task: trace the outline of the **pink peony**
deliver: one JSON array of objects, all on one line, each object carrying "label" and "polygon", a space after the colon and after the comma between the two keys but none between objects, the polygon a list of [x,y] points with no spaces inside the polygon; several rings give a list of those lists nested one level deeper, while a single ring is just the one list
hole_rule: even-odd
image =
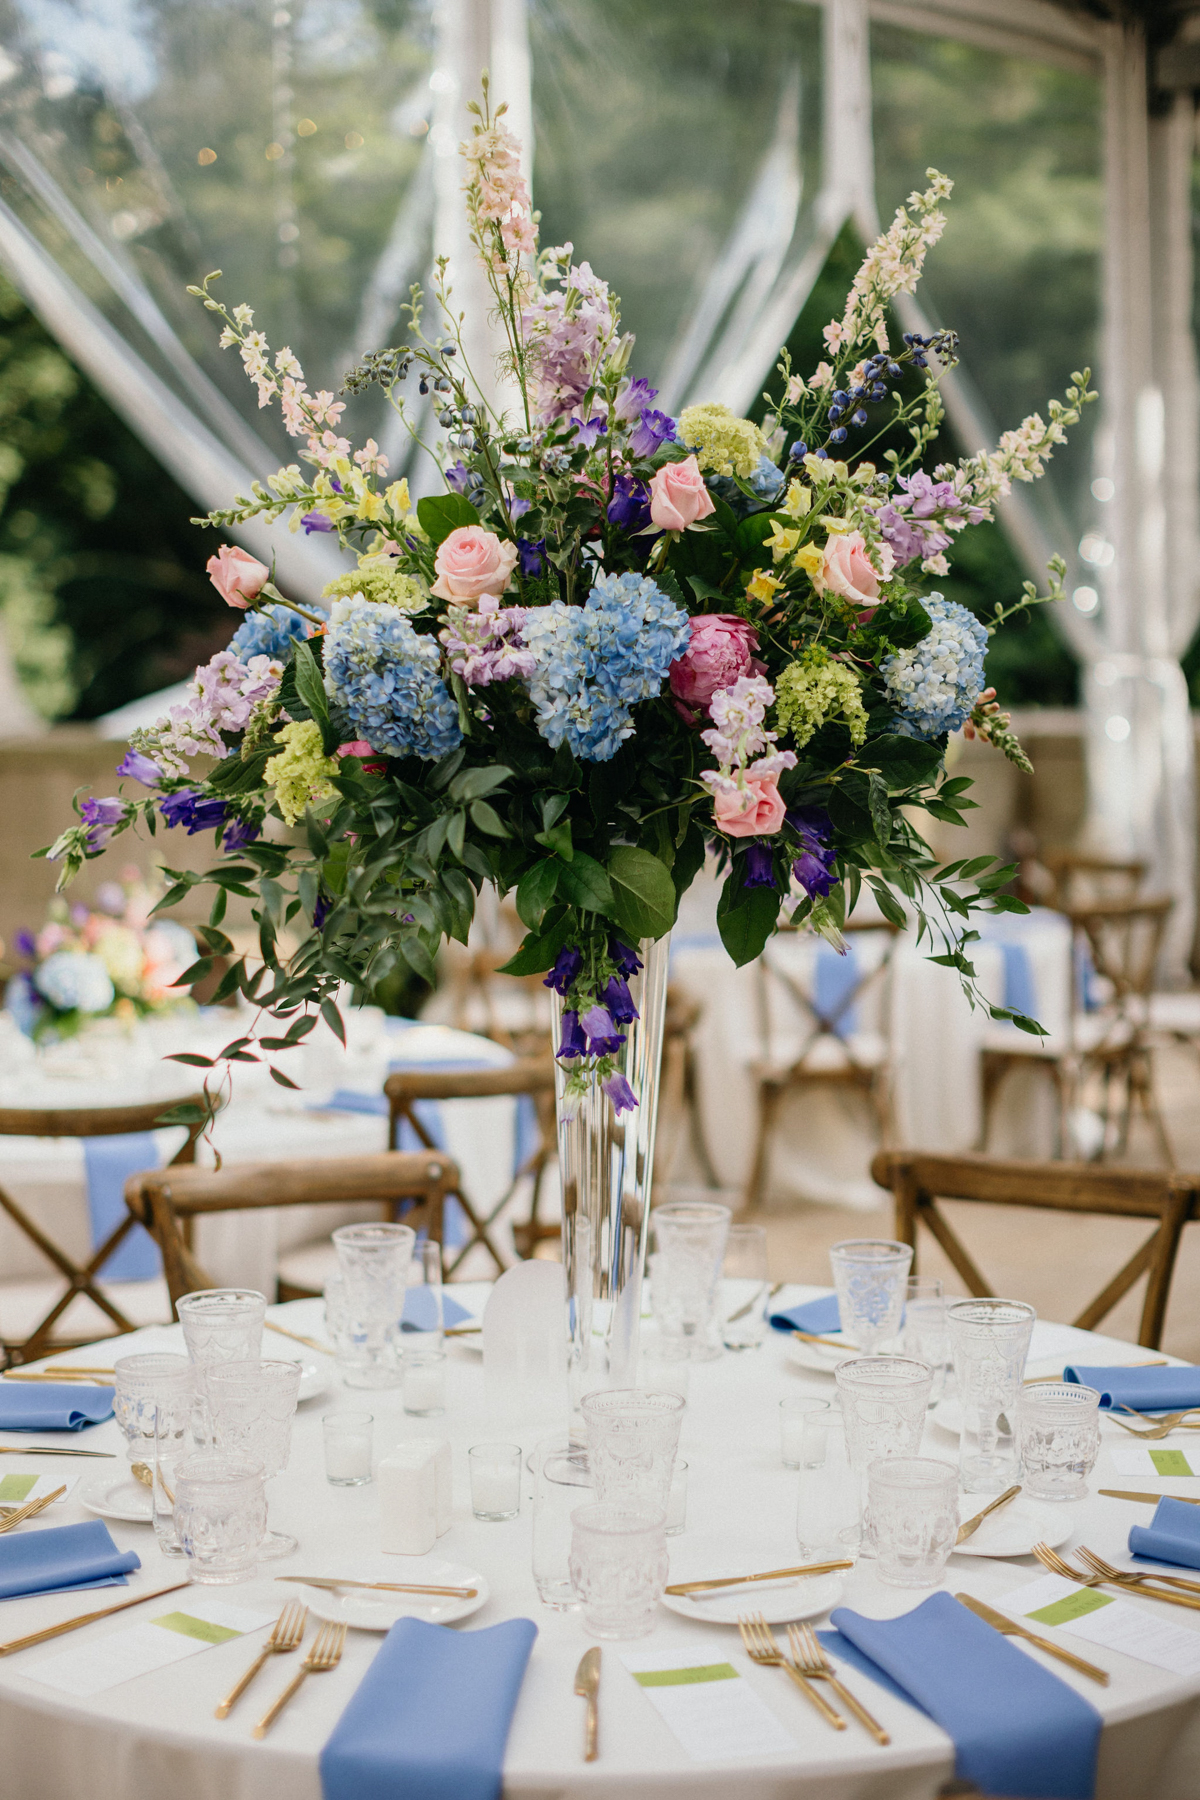
[{"label": "pink peony", "polygon": [[338,758],[353,757],[361,762],[365,773],[379,775],[386,773],[386,765],[366,740],[351,740],[339,745],[335,754]]},{"label": "pink peony", "polygon": [[779,792],[775,775],[758,776],[747,775],[744,789],[718,789],[714,797],[715,824],[728,835],[738,837],[769,835],[778,832],[784,821],[787,806]]},{"label": "pink peony", "polygon": [[680,462],[665,464],[653,477],[649,485],[651,522],[663,531],[682,531],[692,524],[709,516],[715,511],[714,503],[704,483],[696,457],[692,455]]},{"label": "pink peony", "polygon": [[518,554],[516,546],[478,525],[453,528],[438,548],[435,559],[436,580],[431,589],[433,595],[443,600],[461,603],[477,601],[484,594],[499,596],[509,585]]},{"label": "pink peony", "polygon": [[708,614],[690,618],[690,641],[681,656],[670,665],[669,680],[672,693],[688,708],[706,712],[715,691],[733,686],[741,676],[765,674],[765,665],[752,654],[758,649],[758,639],[752,627],[738,615]]},{"label": "pink peony", "polygon": [[228,605],[244,610],[256,599],[270,575],[269,568],[237,546],[223,545],[215,556],[209,557],[206,567],[211,581]]},{"label": "pink peony", "polygon": [[883,565],[882,575],[870,561],[861,531],[831,535],[825,549],[823,567],[813,579],[818,593],[829,591],[844,598],[859,609],[870,609],[863,614],[864,620],[871,616],[880,598],[880,581],[891,574],[894,561],[891,549],[885,544],[880,547],[880,559]]}]

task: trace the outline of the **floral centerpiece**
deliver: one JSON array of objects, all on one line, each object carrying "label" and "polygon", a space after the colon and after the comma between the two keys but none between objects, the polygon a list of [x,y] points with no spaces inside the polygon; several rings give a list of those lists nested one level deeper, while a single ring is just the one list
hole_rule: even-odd
[{"label": "floral centerpiece", "polygon": [[180,976],[196,960],[196,940],[191,932],[175,922],[152,917],[164,888],[146,882],[137,868],[131,868],[117,881],[101,883],[94,908],[53,901],[47,921],[38,932],[18,932],[13,947],[22,966],[8,976],[3,1007],[27,1035],[37,1040],[71,1037],[91,1020],[108,1016],[129,1021],[191,1004],[178,985]]},{"label": "floral centerpiece", "polygon": [[[466,939],[480,888],[511,892],[528,934],[507,969],[544,976],[564,1002],[558,1055],[577,1098],[600,1082],[618,1111],[635,1103],[619,1065],[640,941],[661,938],[710,851],[724,870],[719,933],[737,964],[756,957],[783,917],[835,942],[865,883],[888,922],[913,914],[934,958],[955,967],[977,1001],[969,953],[977,912],[1020,907],[1002,891],[1013,873],[988,858],[938,865],[914,819],[961,822],[969,781],[945,773],[948,734],[964,726],[1028,767],[983,675],[987,639],[1009,613],[985,623],[935,591],[954,535],[991,516],[1013,481],[1033,481],[1089,395],[1087,373],[988,451],[926,470],[922,462],[943,421],[937,377],[956,360],[954,334],[889,336],[889,300],[915,288],[926,253],[942,233],[951,183],[934,170],[867,254],[840,317],[825,328],[828,359],[804,376],[784,356],[762,425],[710,403],[668,417],[631,364],[614,294],[569,245],[542,250],[516,143],[485,91],[464,155],[466,209],[505,344],[493,386],[468,369],[444,262],[436,268],[434,328],[414,288],[404,345],[370,354],[345,376],[344,394],[376,384],[444,471],[444,490],[415,503],[372,439],[356,450],[339,429],[345,401],[310,389],[291,350],[272,352],[246,304],[227,310],[206,282],[191,291],[220,319],[264,406],[277,402],[300,457],[208,521],[231,530],[252,517],[335,536],[358,560],[326,588],[327,611],[301,606],[279,591],[263,563],[227,545],[208,562],[214,584],[244,617],[227,648],[195,673],[188,700],[136,739],[118,771],[150,793],[88,800],[48,854],[65,862],[64,879],[137,821],[214,832],[222,857],[207,873],[174,872],[162,908],[206,884],[216,892],[193,982],[234,949],[221,928],[229,894],[251,899],[263,961],[234,957],[215,997],[239,993],[287,1028],[256,1040],[268,1053],[301,1040],[321,1011],[338,1030],[338,988],[369,989],[402,959],[429,980],[442,938]],[[254,1060],[253,1034],[226,1047],[226,1061]],[[286,959],[276,949],[285,925],[303,941]],[[1061,596],[1064,567],[1056,559],[1045,599]],[[908,447],[869,454],[884,433]],[[1030,583],[1010,613],[1040,598]]]}]

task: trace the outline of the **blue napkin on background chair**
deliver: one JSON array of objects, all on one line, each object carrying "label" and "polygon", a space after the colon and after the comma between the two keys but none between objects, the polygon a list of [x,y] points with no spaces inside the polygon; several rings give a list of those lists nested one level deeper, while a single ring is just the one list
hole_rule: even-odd
[{"label": "blue napkin on background chair", "polygon": [[1200,1405],[1200,1367],[1145,1366],[1137,1367],[1071,1365],[1064,1369],[1064,1380],[1098,1390],[1101,1394],[1101,1406],[1105,1408],[1129,1406],[1142,1411],[1167,1410]]},{"label": "blue napkin on background chair", "polygon": [[24,1383],[0,1380],[0,1429],[22,1431],[66,1430],[78,1431],[86,1426],[105,1421],[113,1415],[114,1388],[110,1386],[90,1386],[84,1383]]},{"label": "blue napkin on background chair", "polygon": [[938,1591],[905,1615],[889,1620],[871,1620],[845,1608],[835,1608],[830,1620],[844,1640],[862,1655],[857,1659],[825,1631],[822,1640],[868,1674],[881,1672],[954,1740],[957,1776],[1004,1800],[1093,1800],[1102,1718],[1095,1708],[946,1593]]},{"label": "blue napkin on background chair", "polygon": [[[412,1332],[430,1331],[436,1328],[436,1308],[433,1294],[426,1284],[417,1284],[407,1289],[401,1320],[401,1331]],[[468,1309],[454,1299],[443,1289],[442,1299],[443,1327],[448,1328],[471,1320],[475,1317]]]},{"label": "blue napkin on background chair", "polygon": [[127,1585],[126,1574],[142,1566],[136,1552],[118,1550],[103,1520],[95,1519],[83,1524],[34,1529],[0,1536],[0,1599],[85,1587]]},{"label": "blue napkin on background chair", "polygon": [[[160,1157],[153,1132],[120,1134],[82,1139],[92,1249],[98,1248],[128,1215],[124,1199],[124,1184],[131,1175],[160,1167]],[[158,1278],[163,1270],[158,1245],[142,1225],[135,1225],[102,1266],[99,1273],[105,1281],[146,1281]]]},{"label": "blue napkin on background chair", "polygon": [[787,1309],[774,1312],[769,1315],[769,1322],[774,1329],[781,1331],[799,1330],[817,1335],[841,1331],[837,1294],[835,1293]]},{"label": "blue napkin on background chair", "polygon": [[1150,1526],[1132,1526],[1129,1536],[1129,1551],[1133,1555],[1200,1569],[1200,1508],[1164,1495],[1159,1501]]},{"label": "blue napkin on background chair", "polygon": [[500,1800],[505,1744],[537,1628],[530,1620],[514,1619],[486,1629],[460,1632],[408,1617],[394,1624],[320,1755],[323,1800],[439,1800]]},{"label": "blue napkin on background chair", "polygon": [[813,1004],[819,1016],[832,1022],[832,1030],[837,1037],[844,1039],[856,1033],[859,1027],[858,1006],[848,1003],[862,979],[862,971],[858,963],[853,943],[847,939],[845,951],[840,953],[824,940],[819,938],[816,949],[813,982]]}]

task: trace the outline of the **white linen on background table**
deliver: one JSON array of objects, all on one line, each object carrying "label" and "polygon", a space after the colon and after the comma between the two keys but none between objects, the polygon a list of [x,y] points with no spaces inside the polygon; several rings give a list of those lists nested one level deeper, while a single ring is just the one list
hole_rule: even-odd
[{"label": "white linen on background table", "polygon": [[[794,1741],[792,1754],[731,1767],[693,1763],[619,1661],[619,1646],[606,1646],[601,1692],[601,1758],[594,1766],[582,1763],[583,1708],[572,1693],[574,1669],[588,1643],[578,1614],[553,1614],[539,1604],[530,1574],[528,1478],[518,1520],[483,1524],[471,1517],[465,1451],[490,1435],[480,1358],[450,1339],[447,1416],[436,1421],[404,1418],[399,1392],[331,1393],[300,1407],[289,1468],[270,1485],[272,1522],[299,1535],[299,1555],[223,1592],[234,1604],[276,1610],[289,1591],[272,1580],[279,1573],[337,1571],[330,1557],[370,1554],[378,1549],[379,1488],[333,1489],[324,1481],[320,1418],[335,1405],[362,1406],[374,1412],[376,1456],[406,1436],[444,1435],[454,1449],[454,1519],[438,1553],[486,1573],[492,1597],[463,1630],[525,1615],[540,1627],[505,1758],[505,1800],[861,1800],[931,1800],[952,1771],[951,1747],[938,1726],[879,1688],[862,1695],[894,1737],[890,1748],[878,1748],[856,1727],[834,1734],[780,1673],[751,1667],[730,1631],[727,1653]],[[351,1631],[341,1668],[310,1683],[262,1744],[252,1741],[250,1727],[292,1671],[273,1663],[227,1722],[215,1721],[213,1708],[254,1654],[258,1639],[234,1641],[86,1700],[40,1688],[29,1674],[54,1643],[0,1661],[0,1724],[6,1800],[320,1800],[316,1756],[378,1647],[378,1637]],[[716,1568],[770,1568],[794,1561],[797,1476],[779,1463],[778,1400],[789,1393],[832,1394],[832,1379],[788,1364],[787,1339],[773,1334],[764,1348],[693,1368],[680,1450],[689,1464],[688,1529],[669,1543],[675,1580]],[[1097,1800],[1195,1800],[1200,1753],[1200,1678],[1176,1677],[1106,1649],[1083,1652],[1113,1673],[1105,1690],[1057,1664],[1047,1664],[1105,1716]],[[947,1586],[995,1601],[1039,1573],[1033,1558],[1007,1561],[952,1560]],[[1133,1508],[1094,1496],[1077,1508],[1074,1538],[1120,1561]],[[90,1608],[92,1598],[75,1594],[11,1600],[0,1605],[0,1637],[9,1638]],[[875,1617],[907,1612],[922,1596],[881,1586],[868,1563],[858,1565],[847,1584],[843,1602]],[[135,1584],[157,1587],[177,1578],[178,1564],[158,1556],[150,1527],[112,1522],[114,1540],[144,1558]],[[691,1624],[664,1610],[645,1648],[691,1648],[712,1639],[712,1623]],[[323,1329],[321,1303],[305,1300],[270,1314],[314,1335]],[[1087,1334],[1090,1360],[1140,1360],[1138,1348]],[[1192,1613],[1132,1599],[1148,1615],[1194,1630]],[[955,1443],[931,1424],[922,1451],[952,1461]],[[111,1422],[86,1434],[89,1447],[120,1449],[120,1432]],[[526,1452],[552,1421],[531,1420],[513,1433]],[[481,1312],[486,1285],[464,1284],[455,1291]],[[1114,1486],[1104,1451],[1092,1483]],[[791,1305],[820,1291],[796,1287],[779,1297]],[[128,1344],[161,1343],[172,1335],[166,1328]],[[55,1512],[62,1523],[86,1516],[65,1506]],[[1104,1422],[1104,1442],[1116,1441],[1116,1426]],[[119,1618],[86,1629],[112,1631]]]}]

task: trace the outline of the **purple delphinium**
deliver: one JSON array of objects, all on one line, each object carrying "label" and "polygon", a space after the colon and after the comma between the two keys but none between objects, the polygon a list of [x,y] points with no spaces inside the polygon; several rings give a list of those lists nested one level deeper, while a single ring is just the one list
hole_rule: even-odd
[{"label": "purple delphinium", "polygon": [[597,415],[584,420],[573,415],[567,423],[574,428],[573,443],[591,450],[599,438],[607,434],[607,425],[603,416]]},{"label": "purple delphinium", "polygon": [[631,423],[639,418],[657,396],[658,390],[652,387],[645,379],[635,378],[622,385],[613,407],[614,417],[626,423]]},{"label": "purple delphinium", "polygon": [[801,841],[802,855],[793,862],[792,873],[812,900],[826,897],[839,880],[834,874],[833,824],[828,812],[819,807],[798,807],[787,812],[787,821]]},{"label": "purple delphinium", "polygon": [[332,898],[319,891],[313,910],[313,926],[316,931],[322,930],[327,916],[333,904]]},{"label": "purple delphinium", "polygon": [[314,509],[303,515],[300,522],[306,534],[329,532],[333,532],[335,528],[333,522],[324,514]]},{"label": "purple delphinium", "polygon": [[588,1054],[587,1040],[581,1024],[578,1012],[569,1008],[562,1013],[562,1038],[556,1055],[561,1058],[582,1058]]},{"label": "purple delphinium", "polygon": [[582,1016],[580,1022],[587,1035],[589,1052],[595,1056],[614,1055],[626,1040],[624,1034],[617,1031],[612,1018],[603,1005],[595,1003]]},{"label": "purple delphinium", "polygon": [[619,1116],[622,1112],[635,1109],[638,1103],[631,1087],[624,1075],[614,1070],[601,1079],[601,1087],[611,1102],[615,1111]]},{"label": "purple delphinium", "polygon": [[223,835],[222,848],[226,854],[235,854],[248,844],[258,839],[260,832],[259,824],[238,818],[233,821]]},{"label": "purple delphinium", "polygon": [[746,876],[743,883],[744,887],[776,887],[773,862],[773,852],[769,846],[760,842],[753,842],[748,845],[746,855]]},{"label": "purple delphinium", "polygon": [[152,759],[135,750],[130,749],[115,770],[119,777],[126,777],[135,779],[145,786],[154,787],[161,783],[163,771]]},{"label": "purple delphinium", "polygon": [[184,825],[189,836],[207,829],[214,829],[224,824],[229,816],[228,805],[221,800],[202,796],[195,790],[183,789],[163,799],[160,805],[160,811],[167,825],[172,828]]},{"label": "purple delphinium", "polygon": [[523,575],[534,577],[543,573],[545,566],[544,558],[545,546],[545,538],[535,541],[518,538],[517,543],[520,568]]},{"label": "purple delphinium", "polygon": [[626,475],[620,475],[615,479],[613,493],[607,508],[607,516],[610,522],[631,533],[639,532],[650,524],[650,510],[649,491],[646,484]]},{"label": "purple delphinium", "polygon": [[674,440],[676,435],[676,421],[664,413],[648,410],[643,413],[629,439],[629,448],[632,455],[638,458],[647,458],[653,456],[663,443]]},{"label": "purple delphinium", "polygon": [[583,959],[581,951],[576,948],[566,947],[559,952],[552,969],[542,983],[555,991],[565,998],[582,969]]},{"label": "purple delphinium", "polygon": [[643,964],[634,950],[613,935],[608,938],[608,954],[620,974],[627,979],[641,970]]},{"label": "purple delphinium", "polygon": [[104,848],[112,838],[116,825],[123,821],[126,815],[125,803],[116,797],[89,798],[81,804],[80,813],[83,823],[88,827],[87,844],[89,851],[97,851]]},{"label": "purple delphinium", "polygon": [[600,995],[600,1003],[608,1012],[614,1022],[618,1024],[628,1024],[640,1017],[633,1000],[625,978],[619,974],[610,977]]}]

